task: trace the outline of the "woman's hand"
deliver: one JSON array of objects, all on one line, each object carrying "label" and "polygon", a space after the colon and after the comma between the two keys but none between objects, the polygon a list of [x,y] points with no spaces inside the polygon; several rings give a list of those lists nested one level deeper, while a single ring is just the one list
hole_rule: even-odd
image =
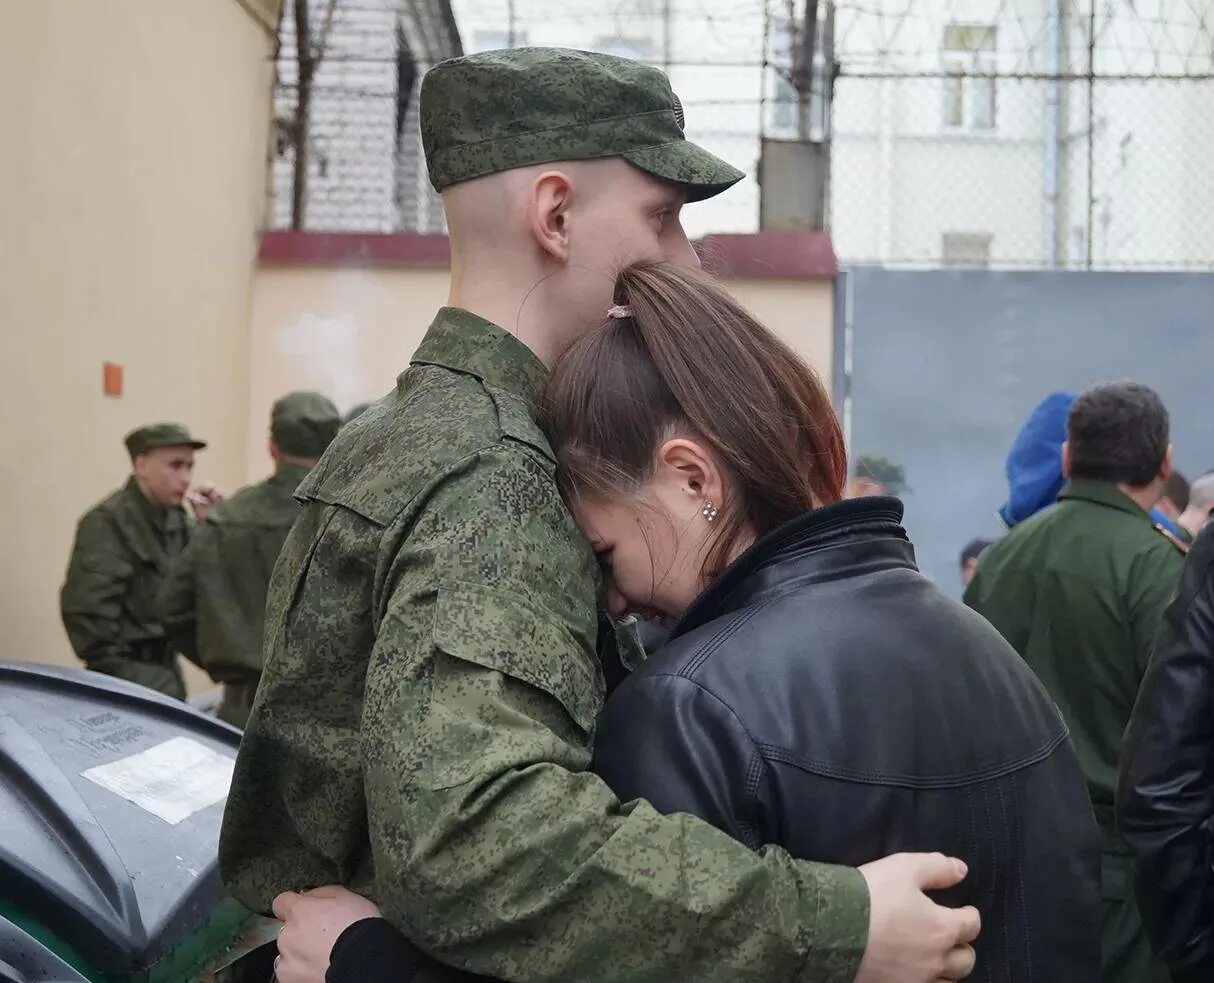
[{"label": "woman's hand", "polygon": [[351,925],[363,919],[380,917],[380,911],[374,903],[340,886],[330,885],[299,893],[286,891],[273,901],[273,912],[284,924],[277,941],[279,956],[275,964],[277,983],[324,983],[334,945],[343,932]]}]

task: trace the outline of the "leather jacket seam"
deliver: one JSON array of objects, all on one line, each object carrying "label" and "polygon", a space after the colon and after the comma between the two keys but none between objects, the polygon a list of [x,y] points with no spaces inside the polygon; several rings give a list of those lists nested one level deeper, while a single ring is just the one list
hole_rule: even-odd
[{"label": "leather jacket seam", "polygon": [[[751,760],[747,767],[743,803],[749,813],[753,814],[762,772],[767,769],[767,761],[762,752],[762,745],[758,742],[734,707],[715,692],[681,670],[677,672],[658,672],[647,674],[646,679],[669,678],[682,679],[724,709],[745,737],[750,746]],[[750,819],[742,816],[735,816],[739,826],[754,841],[747,844],[753,849],[758,849],[764,842],[761,832]]]},{"label": "leather jacket seam", "polygon": [[1039,763],[1047,758],[1068,740],[1069,734],[1064,730],[1046,744],[1009,761],[961,774],[934,776],[917,776],[841,767],[802,756],[780,746],[763,743],[757,745],[765,760],[777,761],[823,777],[874,785],[891,785],[921,790],[960,788],[974,783],[993,780]]}]

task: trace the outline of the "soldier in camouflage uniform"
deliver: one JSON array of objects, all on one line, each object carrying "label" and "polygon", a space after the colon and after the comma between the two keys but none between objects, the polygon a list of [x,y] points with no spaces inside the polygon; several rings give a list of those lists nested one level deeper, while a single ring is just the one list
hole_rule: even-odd
[{"label": "soldier in camouflage uniform", "polygon": [[[91,669],[138,683],[184,701],[185,685],[176,654],[167,642],[156,605],[156,594],[171,564],[185,546],[190,534],[190,520],[182,504],[192,477],[195,451],[207,446],[179,424],[165,423],[136,429],[125,440],[134,472],[124,487],[87,512],[79,522],[66,579],[61,591],[61,616],[74,652]],[[218,494],[208,487],[194,504],[196,516],[204,517]]]},{"label": "soldier in camouflage uniform", "polygon": [[[954,948],[977,932],[976,915],[936,908],[920,893],[924,875],[954,884],[959,871],[948,861],[879,883],[854,870],[793,861],[779,848],[756,853],[688,815],[660,816],[647,802],[620,803],[589,769],[594,723],[604,699],[603,672],[595,651],[598,565],[558,494],[552,449],[534,421],[549,364],[573,338],[603,322],[618,268],[642,260],[697,262],[678,219],[681,205],[728,189],[742,174],[684,138],[681,109],[663,73],[622,59],[557,49],[520,49],[459,58],[432,69],[422,88],[422,128],[432,183],[443,193],[452,246],[451,306],[441,309],[392,395],[345,427],[298,491],[303,511],[286,542],[268,594],[264,673],[238,758],[219,848],[224,881],[240,900],[263,912],[279,892],[341,882],[375,898],[395,926],[444,963],[491,976],[542,983],[601,980],[911,981],[961,977],[967,953]],[[307,979],[284,965],[282,979]]]},{"label": "soldier in camouflage uniform", "polygon": [[160,592],[161,617],[170,642],[225,687],[218,717],[240,728],[245,726],[261,674],[264,613],[270,576],[285,538],[300,509],[293,494],[336,434],[342,420],[335,405],[319,393],[294,392],[278,400],[271,411],[270,453],[276,465],[275,473],[263,482],[244,489],[214,509],[176,561]]}]

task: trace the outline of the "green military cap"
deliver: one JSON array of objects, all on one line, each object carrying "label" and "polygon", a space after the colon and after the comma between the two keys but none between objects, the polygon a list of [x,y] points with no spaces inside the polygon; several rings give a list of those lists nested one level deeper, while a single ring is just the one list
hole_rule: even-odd
[{"label": "green military cap", "polygon": [[207,444],[191,435],[187,427],[177,423],[158,423],[138,428],[127,435],[124,442],[131,458],[157,448],[187,446],[197,450],[205,448]]},{"label": "green military cap", "polygon": [[438,192],[460,182],[519,167],[558,161],[620,156],[653,176],[687,187],[688,200],[701,200],[716,195],[742,179],[743,173],[685,138],[683,109],[664,72],[638,62],[609,55],[559,48],[534,47],[486,52],[452,59],[435,66],[424,78],[421,93],[421,128],[431,183]]},{"label": "green military cap", "polygon": [[906,472],[903,466],[885,457],[867,455],[859,458],[855,465],[855,477],[866,478],[884,486],[888,494],[896,496],[910,490],[907,486]]},{"label": "green military cap", "polygon": [[299,391],[283,396],[273,405],[271,417],[271,438],[280,451],[290,455],[309,458],[319,458],[336,435],[342,423],[342,418],[335,404],[325,396],[315,392]]}]

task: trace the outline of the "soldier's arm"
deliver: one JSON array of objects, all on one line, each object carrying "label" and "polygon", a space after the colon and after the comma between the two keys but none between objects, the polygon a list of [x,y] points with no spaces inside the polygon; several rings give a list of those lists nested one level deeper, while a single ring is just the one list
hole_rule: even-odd
[{"label": "soldier's arm", "polygon": [[199,523],[195,528],[185,549],[178,555],[158,592],[157,605],[166,636],[171,646],[201,668],[205,668],[199,660],[196,630],[196,590],[195,581],[198,558],[212,530],[208,523]]},{"label": "soldier's arm", "polygon": [[453,965],[486,975],[538,983],[600,978],[606,965],[614,977],[635,980],[852,981],[860,963],[868,928],[868,895],[856,870],[796,862],[778,848],[756,854],[700,820],[685,815],[661,816],[645,802],[622,806],[602,781],[588,770],[593,722],[601,701],[600,679],[591,648],[594,628],[592,559],[577,535],[552,481],[539,464],[505,452],[489,452],[459,480],[441,487],[414,521],[393,566],[394,579],[367,675],[362,733],[368,818],[379,900],[386,916],[423,948]]},{"label": "soldier's arm", "polygon": [[87,663],[130,654],[128,642],[123,641],[121,627],[122,603],[134,574],[134,568],[124,548],[112,519],[103,513],[91,512],[79,524],[66,578],[60,594],[61,617],[72,646],[77,656]]}]

